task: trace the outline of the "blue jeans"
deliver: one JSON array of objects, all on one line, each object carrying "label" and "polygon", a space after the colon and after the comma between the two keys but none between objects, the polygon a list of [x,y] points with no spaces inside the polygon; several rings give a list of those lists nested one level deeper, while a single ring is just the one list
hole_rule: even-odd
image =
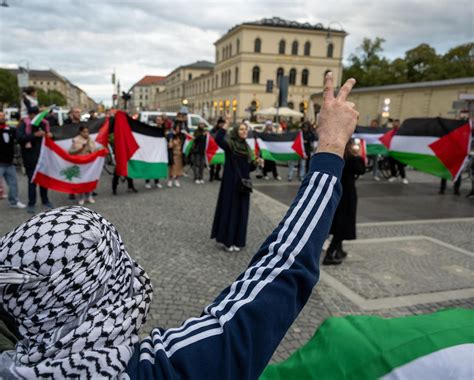
[{"label": "blue jeans", "polygon": [[372,173],[373,171],[373,177],[377,177],[378,175],[378,160],[379,156],[378,155],[374,155],[369,157],[373,158],[372,159],[373,164],[373,168]]},{"label": "blue jeans", "polygon": [[12,164],[0,164],[0,178],[3,177],[9,189],[8,198],[10,205],[16,205],[18,201],[18,188],[16,172],[15,166]]},{"label": "blue jeans", "polygon": [[288,164],[288,169],[289,167],[288,174],[288,180],[292,180],[295,169],[298,164],[299,164],[299,177],[301,181],[304,177],[306,172],[306,160],[302,159],[298,161],[289,161]]},{"label": "blue jeans", "polygon": [[[34,183],[32,181],[35,169],[33,168],[25,168],[28,179],[28,206],[33,207],[31,206],[35,206],[36,202],[36,196],[37,198],[36,189],[37,185]],[[49,203],[48,194],[47,189],[43,187],[40,186],[40,196],[43,204],[45,204]]]}]

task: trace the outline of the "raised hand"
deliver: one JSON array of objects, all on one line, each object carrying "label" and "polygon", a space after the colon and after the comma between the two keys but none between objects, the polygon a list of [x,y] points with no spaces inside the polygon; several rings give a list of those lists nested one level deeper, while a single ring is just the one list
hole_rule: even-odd
[{"label": "raised hand", "polygon": [[355,104],[346,100],[356,82],[353,78],[347,80],[339,91],[337,97],[334,96],[333,74],[329,72],[325,76],[324,91],[324,101],[319,116],[319,121],[317,131],[319,138],[317,152],[328,152],[336,154],[343,157],[346,144],[354,132],[359,114],[354,108]]}]

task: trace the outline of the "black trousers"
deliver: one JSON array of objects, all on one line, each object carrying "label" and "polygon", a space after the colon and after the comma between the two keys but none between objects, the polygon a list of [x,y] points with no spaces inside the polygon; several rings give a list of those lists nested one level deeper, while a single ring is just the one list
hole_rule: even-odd
[{"label": "black trousers", "polygon": [[[32,179],[34,174],[35,168],[25,168],[26,173],[28,178],[28,206],[34,206],[36,203],[37,195],[36,190],[37,186],[36,184],[32,182]],[[48,191],[46,188],[39,186],[40,190],[40,195],[42,203],[45,204],[49,203],[48,195]]]},{"label": "black trousers", "polygon": [[[112,184],[112,190],[115,192],[117,189],[120,177],[115,172],[113,177]],[[128,189],[133,189],[134,187],[133,179],[126,177],[128,186]]]},{"label": "black trousers", "polygon": [[221,165],[219,164],[215,165],[210,165],[210,179],[211,181],[215,179],[220,179],[220,177]]},{"label": "black trousers", "polygon": [[[453,185],[454,191],[455,193],[459,192],[461,186],[461,182],[462,180],[460,175],[457,180],[454,183],[454,187]],[[445,179],[441,179],[440,187],[440,191],[443,192],[445,191],[447,184],[447,180]]]},{"label": "black trousers", "polygon": [[327,250],[327,252],[339,251],[342,250],[342,245],[343,239],[335,235],[333,235],[333,237],[329,246]]},{"label": "black trousers", "polygon": [[264,178],[270,172],[271,172],[274,178],[278,177],[277,166],[276,168],[276,163],[275,161],[265,160],[263,170],[263,174]]},{"label": "black trousers", "polygon": [[397,160],[392,157],[389,157],[390,166],[392,178],[396,176],[396,170],[398,167],[398,170],[402,179],[403,179],[406,177],[405,168],[406,165],[403,164]]}]

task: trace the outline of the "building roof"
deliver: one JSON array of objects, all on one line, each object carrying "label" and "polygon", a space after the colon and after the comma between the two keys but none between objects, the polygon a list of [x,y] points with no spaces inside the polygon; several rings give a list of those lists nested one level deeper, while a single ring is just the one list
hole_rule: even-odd
[{"label": "building roof", "polygon": [[[28,69],[29,76],[34,77],[38,77],[44,79],[57,79],[64,80],[64,78],[63,78],[53,70],[38,70],[30,69],[29,71]],[[8,71],[11,73],[16,76],[20,71],[19,69],[7,68],[4,69]]]},{"label": "building roof", "polygon": [[213,69],[215,64],[209,61],[201,60],[187,65],[181,66],[179,68],[201,69]]},{"label": "building roof", "polygon": [[161,84],[165,79],[167,77],[163,76],[156,76],[146,75],[131,87],[140,86],[144,86]]},{"label": "building roof", "polygon": [[[423,82],[407,83],[389,85],[366,87],[358,88],[354,88],[351,93],[360,93],[380,91],[404,90],[409,89],[424,88],[439,87],[461,85],[474,84],[474,77],[463,77],[465,78],[448,79],[444,80],[428,81]],[[324,92],[314,93],[313,95],[322,95]]]},{"label": "building roof", "polygon": [[308,30],[329,31],[337,33],[342,33],[346,34],[345,30],[339,29],[333,29],[327,28],[321,23],[311,24],[307,22],[305,23],[301,23],[296,21],[286,20],[279,17],[274,17],[270,18],[264,18],[260,20],[242,23],[235,26],[228,30],[228,33],[236,29],[241,26],[245,25],[252,26],[260,26],[280,28],[286,28],[304,30]]}]

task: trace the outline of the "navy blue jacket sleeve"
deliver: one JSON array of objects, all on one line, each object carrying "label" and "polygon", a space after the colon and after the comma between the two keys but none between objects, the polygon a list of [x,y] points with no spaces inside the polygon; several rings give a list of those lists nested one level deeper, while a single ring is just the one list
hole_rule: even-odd
[{"label": "navy blue jacket sleeve", "polygon": [[127,369],[127,375],[133,379],[257,379],[271,358],[274,351],[305,304],[319,278],[320,253],[324,242],[328,235],[331,223],[341,195],[340,178],[344,161],[338,156],[328,153],[320,153],[313,156],[308,174],[305,178],[295,200],[281,222],[260,248],[248,267],[233,284],[223,291],[212,304],[208,305],[200,317],[189,319],[179,327],[167,330],[154,329],[149,336],[138,345]]}]

